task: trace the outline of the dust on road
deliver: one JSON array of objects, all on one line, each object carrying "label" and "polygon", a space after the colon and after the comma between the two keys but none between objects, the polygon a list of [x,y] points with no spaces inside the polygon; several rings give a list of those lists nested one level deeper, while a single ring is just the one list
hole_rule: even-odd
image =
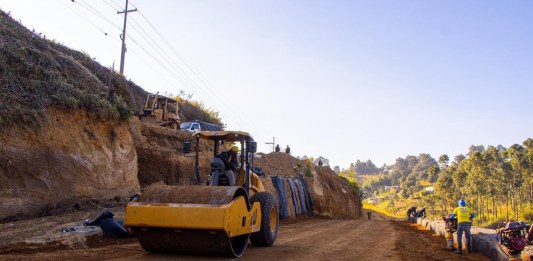
[{"label": "dust on road", "polygon": [[[400,220],[392,220],[375,213],[370,221],[366,219],[354,220],[339,220],[315,218],[311,218],[288,224],[283,224],[280,228],[278,239],[274,246],[264,248],[249,246],[244,255],[239,260],[379,260],[490,260],[477,253],[459,256],[446,249],[444,239],[433,235],[425,229],[415,224]],[[15,253],[0,255],[0,260],[99,260],[222,260],[218,258],[151,254],[144,251],[135,239],[122,240],[119,244],[104,239],[103,243],[110,244],[87,249],[53,250],[30,254]]]}]

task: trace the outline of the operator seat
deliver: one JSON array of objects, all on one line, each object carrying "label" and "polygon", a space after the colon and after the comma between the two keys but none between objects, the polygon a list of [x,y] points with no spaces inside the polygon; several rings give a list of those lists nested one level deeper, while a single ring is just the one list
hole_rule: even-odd
[{"label": "operator seat", "polygon": [[211,179],[209,185],[214,186],[235,186],[235,174],[230,170],[225,170],[225,165],[222,159],[218,158],[214,158],[211,162],[210,167],[211,165]]}]

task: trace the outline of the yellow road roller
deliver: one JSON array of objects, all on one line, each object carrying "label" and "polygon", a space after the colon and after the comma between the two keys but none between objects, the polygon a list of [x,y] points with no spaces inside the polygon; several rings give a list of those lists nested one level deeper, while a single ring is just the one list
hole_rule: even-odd
[{"label": "yellow road roller", "polygon": [[[237,131],[204,131],[193,134],[196,141],[195,158],[195,170],[196,184],[188,186],[152,186],[146,189],[138,201],[129,203],[126,208],[124,223],[127,228],[138,233],[139,242],[144,249],[150,252],[192,255],[238,257],[243,255],[250,241],[255,246],[272,246],[277,238],[279,226],[279,205],[275,196],[270,193],[266,192],[259,176],[253,172],[253,164],[254,154],[257,149],[257,144],[249,133]],[[228,184],[227,179],[224,174],[218,175],[222,171],[218,151],[222,144],[233,144],[240,144],[241,154],[238,158],[240,167],[235,172],[236,177],[235,184]],[[211,140],[214,144],[214,158],[211,164],[211,172],[209,177],[217,176],[220,180],[207,185],[209,181],[201,182],[199,170],[199,151],[200,139]]]}]

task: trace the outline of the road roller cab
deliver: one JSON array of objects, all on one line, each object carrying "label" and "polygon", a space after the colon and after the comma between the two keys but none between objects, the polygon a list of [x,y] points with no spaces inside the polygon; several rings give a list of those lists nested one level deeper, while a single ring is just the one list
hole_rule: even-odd
[{"label": "road roller cab", "polygon": [[[137,202],[132,202],[127,205],[124,221],[127,228],[138,232],[141,245],[146,251],[196,255],[238,257],[244,254],[249,241],[255,246],[272,246],[277,238],[279,223],[279,206],[275,196],[270,193],[266,192],[259,176],[253,173],[253,157],[256,150],[256,143],[248,133],[235,131],[222,131],[216,132],[206,131],[193,134],[196,140],[195,167],[196,185],[188,186],[174,186],[162,185],[148,187]],[[220,145],[234,143],[240,144],[240,167],[236,172],[236,186],[208,186],[200,179],[199,166],[199,143],[200,139],[212,140],[214,144],[214,156],[217,155]],[[221,166],[212,166],[219,170]]]}]

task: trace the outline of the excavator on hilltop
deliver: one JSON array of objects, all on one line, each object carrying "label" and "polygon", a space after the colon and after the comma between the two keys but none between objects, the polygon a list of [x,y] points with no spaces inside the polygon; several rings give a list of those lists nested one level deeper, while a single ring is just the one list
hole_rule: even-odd
[{"label": "excavator on hilltop", "polygon": [[[252,171],[254,154],[258,145],[248,133],[237,131],[203,131],[192,134],[196,140],[195,153],[196,159],[195,163],[196,185],[190,186],[157,186],[146,188],[138,202],[130,202],[126,208],[125,219],[125,226],[129,229],[137,232],[141,247],[150,252],[157,252],[214,256],[239,257],[243,255],[250,240],[254,246],[272,246],[277,238],[279,223],[279,205],[275,196],[270,193],[266,192],[261,179]],[[216,158],[220,145],[229,143],[240,144],[240,168],[236,170],[236,186],[230,186],[223,180],[228,178],[220,175],[224,167],[219,165],[220,159]],[[211,177],[219,176],[218,186],[209,186],[200,180],[199,165],[200,138],[214,142],[214,158],[211,164]]]},{"label": "excavator on hilltop", "polygon": [[144,105],[142,109],[142,114],[139,115],[140,121],[153,124],[174,129],[180,129],[180,119],[179,115],[180,109],[177,100],[155,93],[157,94],[148,94]]}]

